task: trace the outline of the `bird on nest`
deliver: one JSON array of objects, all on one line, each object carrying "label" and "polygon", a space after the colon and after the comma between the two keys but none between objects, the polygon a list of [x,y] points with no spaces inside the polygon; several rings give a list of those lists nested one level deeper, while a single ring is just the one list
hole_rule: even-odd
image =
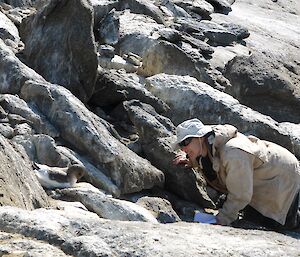
[{"label": "bird on nest", "polygon": [[65,168],[57,167],[53,167],[43,164],[41,164],[34,162],[32,164],[34,171],[38,179],[38,180],[43,187],[47,189],[66,188],[73,187],[77,181],[85,175],[86,171],[84,166],[77,164],[70,165],[69,167],[63,167]]}]

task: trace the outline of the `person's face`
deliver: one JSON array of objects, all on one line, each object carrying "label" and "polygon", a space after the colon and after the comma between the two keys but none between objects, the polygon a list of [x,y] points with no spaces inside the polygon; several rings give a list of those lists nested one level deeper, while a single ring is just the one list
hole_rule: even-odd
[{"label": "person's face", "polygon": [[191,160],[195,160],[197,157],[204,156],[207,154],[204,142],[204,138],[199,138],[195,137],[190,140],[185,141],[188,143],[181,147],[181,150],[185,152]]}]

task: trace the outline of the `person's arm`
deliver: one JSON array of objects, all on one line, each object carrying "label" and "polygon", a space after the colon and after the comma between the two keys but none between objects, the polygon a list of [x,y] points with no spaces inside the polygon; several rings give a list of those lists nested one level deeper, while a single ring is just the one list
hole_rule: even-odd
[{"label": "person's arm", "polygon": [[249,204],[252,198],[253,190],[253,162],[254,156],[244,151],[239,149],[234,148],[226,151],[224,155],[224,165],[226,170],[227,176],[225,181],[228,192],[227,198],[219,212],[217,216],[217,223],[223,225],[228,225],[237,219],[239,211]]}]

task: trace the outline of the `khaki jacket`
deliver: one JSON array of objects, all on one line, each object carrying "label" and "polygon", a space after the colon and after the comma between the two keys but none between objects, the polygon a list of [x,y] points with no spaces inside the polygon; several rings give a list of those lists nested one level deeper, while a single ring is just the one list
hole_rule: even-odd
[{"label": "khaki jacket", "polygon": [[236,128],[230,125],[218,125],[213,127],[215,134],[212,151],[212,157],[213,169],[217,172],[218,182],[218,188],[224,189],[228,192],[227,199],[224,204],[217,217],[220,223],[224,225],[228,225],[232,222],[237,219],[239,211],[243,209],[248,204],[265,216],[270,218],[282,224],[285,223],[287,213],[292,202],[296,194],[300,188],[300,166],[296,157],[286,149],[280,146],[270,142],[261,140],[253,136],[246,136],[238,132]]}]

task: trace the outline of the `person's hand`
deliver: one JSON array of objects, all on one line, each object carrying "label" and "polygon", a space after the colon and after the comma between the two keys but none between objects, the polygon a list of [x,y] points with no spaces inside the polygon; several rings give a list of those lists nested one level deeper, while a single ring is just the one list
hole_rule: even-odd
[{"label": "person's hand", "polygon": [[190,161],[187,157],[186,159],[186,154],[184,153],[179,153],[175,155],[177,156],[173,159],[173,164],[176,165],[184,165],[186,167],[191,167]]}]

